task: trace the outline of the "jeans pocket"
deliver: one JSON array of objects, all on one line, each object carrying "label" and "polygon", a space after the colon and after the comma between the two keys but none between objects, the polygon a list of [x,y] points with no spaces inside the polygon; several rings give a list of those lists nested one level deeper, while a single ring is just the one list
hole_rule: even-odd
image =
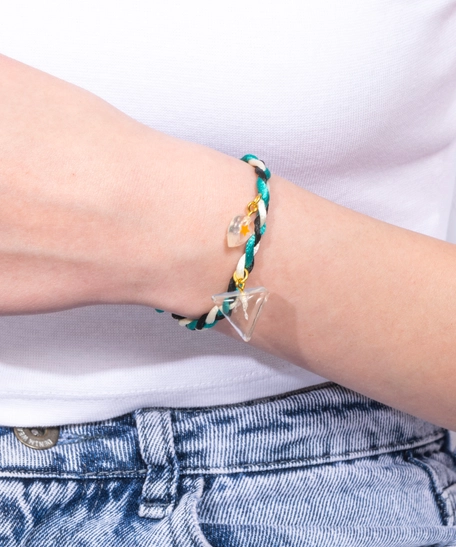
[{"label": "jeans pocket", "polygon": [[[190,517],[187,533],[192,537],[194,547],[257,547],[262,544],[271,547],[286,545],[290,547],[308,547],[315,544],[306,542],[303,523],[291,523],[276,514],[280,512],[280,504],[277,499],[282,496],[284,485],[275,472],[242,473],[226,474],[228,475],[206,475],[191,479],[187,483],[191,487],[192,493],[187,502],[187,513]],[[288,474],[285,470],[280,473],[292,497],[299,494],[299,488],[294,492],[293,482],[287,480]],[[289,500],[287,512],[293,513],[297,508],[293,500]],[[291,475],[295,475],[299,471],[293,470]]]},{"label": "jeans pocket", "polygon": [[[266,518],[258,520],[258,509],[254,503],[249,503],[248,487],[244,488],[247,498],[240,502],[239,493],[230,487],[231,477],[226,476],[227,482],[223,481],[223,476],[218,477],[223,482],[217,481],[217,476],[201,476],[185,480],[184,485],[189,493],[186,502],[187,525],[186,534],[191,540],[192,547],[257,547],[261,545],[272,547],[287,545],[287,547],[310,547],[300,533],[296,534],[296,528],[292,526],[279,526]],[[204,499],[210,489],[210,500]],[[208,504],[212,506],[214,512],[206,509]],[[206,519],[207,512],[212,513],[212,518]],[[264,496],[268,497],[268,492],[264,491]],[[214,479],[218,486],[213,486]],[[242,473],[236,478],[242,477]],[[234,482],[238,482],[235,477]]]},{"label": "jeans pocket", "polygon": [[456,537],[456,529],[452,527],[456,489],[456,474],[451,456],[434,443],[408,453],[400,451],[364,458],[356,458],[330,464],[263,471],[201,476],[192,479],[194,492],[189,504],[192,521],[191,535],[196,539],[192,545],[200,547],[255,547],[259,545],[298,547],[326,547],[334,545],[345,547],[394,545],[398,546],[453,545]]}]

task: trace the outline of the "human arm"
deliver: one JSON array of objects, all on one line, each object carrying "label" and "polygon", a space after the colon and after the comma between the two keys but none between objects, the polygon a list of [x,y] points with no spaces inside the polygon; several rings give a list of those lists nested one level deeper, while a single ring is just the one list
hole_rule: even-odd
[{"label": "human arm", "polygon": [[[254,176],[250,167],[214,150],[171,138],[138,124],[91,94],[2,57],[0,148],[1,229],[0,242],[0,314],[35,313],[98,303],[131,303],[144,304],[195,317],[211,307],[210,295],[224,290],[241,251],[225,247],[226,226],[233,215],[242,211],[255,194]],[[252,339],[254,345],[381,401],[443,425],[455,426],[453,398],[454,327],[452,314],[455,302],[452,277],[455,259],[454,246],[389,225],[340,207],[275,176],[271,179],[272,198],[267,230],[248,286],[264,284],[272,293]]]}]

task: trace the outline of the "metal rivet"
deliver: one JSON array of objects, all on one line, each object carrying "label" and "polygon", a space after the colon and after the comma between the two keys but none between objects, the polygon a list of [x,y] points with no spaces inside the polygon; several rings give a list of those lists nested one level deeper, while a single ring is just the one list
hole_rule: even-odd
[{"label": "metal rivet", "polygon": [[58,440],[60,428],[58,427],[49,427],[47,428],[37,427],[31,428],[14,428],[14,434],[19,441],[30,448],[38,450],[43,450],[48,449],[56,445]]}]

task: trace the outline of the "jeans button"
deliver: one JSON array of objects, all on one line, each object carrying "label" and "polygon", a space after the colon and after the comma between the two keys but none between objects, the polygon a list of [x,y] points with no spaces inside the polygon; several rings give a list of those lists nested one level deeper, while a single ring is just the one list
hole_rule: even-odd
[{"label": "jeans button", "polygon": [[44,428],[40,427],[22,428],[16,427],[18,428],[14,428],[14,434],[19,441],[30,448],[40,450],[48,449],[56,445],[58,440],[60,427],[52,427]]}]

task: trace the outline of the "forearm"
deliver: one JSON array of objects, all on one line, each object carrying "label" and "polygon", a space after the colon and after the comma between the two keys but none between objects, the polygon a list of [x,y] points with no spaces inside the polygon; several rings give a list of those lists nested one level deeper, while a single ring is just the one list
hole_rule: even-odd
[{"label": "forearm", "polygon": [[[199,264],[204,267],[205,245],[211,241],[213,254],[230,264],[234,254],[224,248],[218,205],[223,202],[231,210],[239,199],[247,199],[254,187],[240,186],[238,195],[233,194],[228,181],[234,179],[242,180],[250,168],[239,161],[206,148],[174,139],[138,123],[91,93],[32,68],[0,55],[0,190],[2,197],[0,201],[0,315],[49,312],[83,305],[111,302],[153,302],[150,297],[158,293],[177,294],[176,288],[188,287],[202,304],[206,288],[205,281],[195,287]],[[169,305],[182,304],[181,292],[177,301],[170,300]]]}]

